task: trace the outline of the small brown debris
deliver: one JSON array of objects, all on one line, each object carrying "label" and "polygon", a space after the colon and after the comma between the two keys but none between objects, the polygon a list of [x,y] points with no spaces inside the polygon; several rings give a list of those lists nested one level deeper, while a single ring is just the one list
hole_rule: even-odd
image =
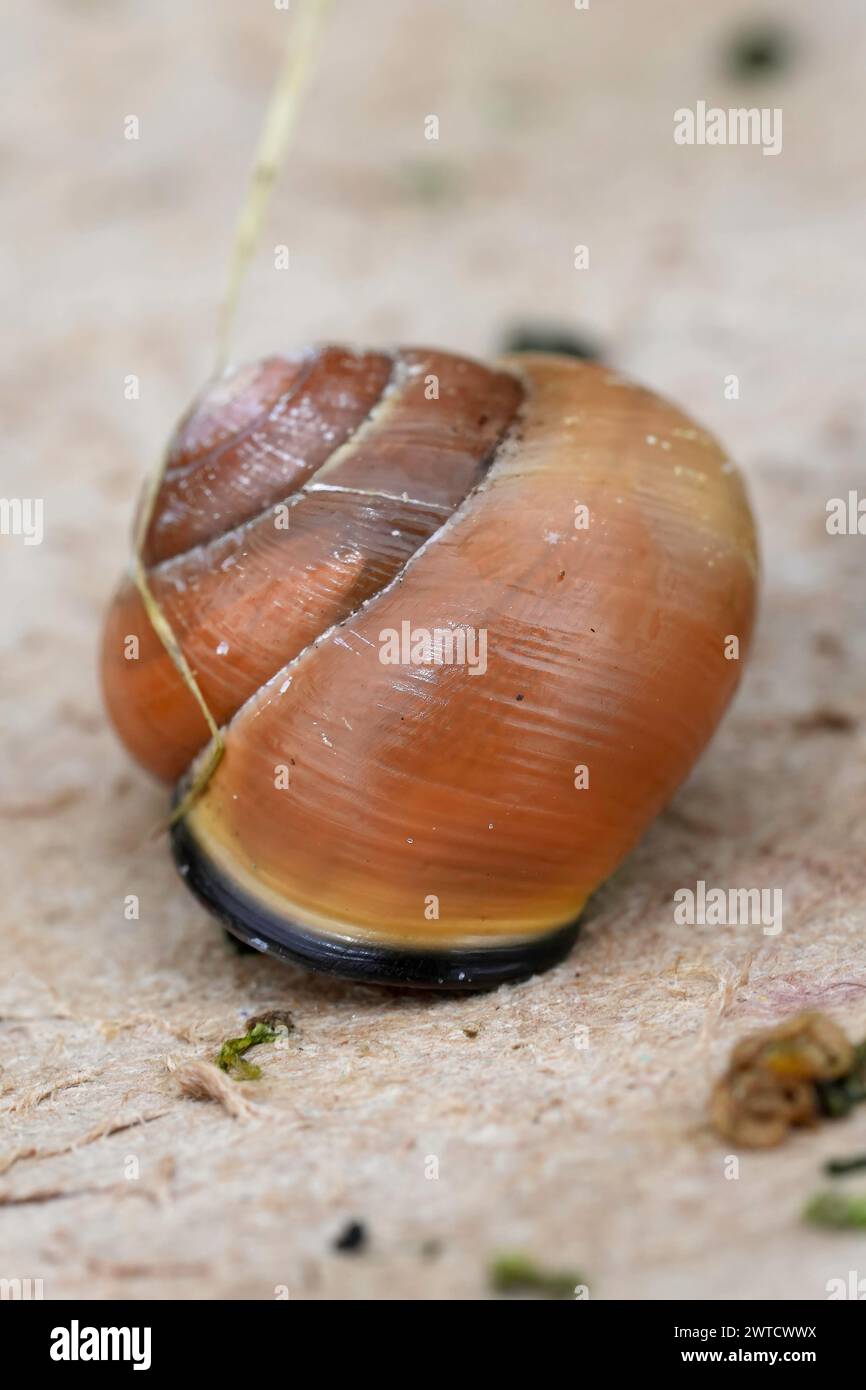
[{"label": "small brown debris", "polygon": [[734,1048],[727,1071],[714,1087],[710,1100],[710,1119],[717,1131],[725,1138],[747,1147],[772,1147],[783,1141],[791,1127],[816,1124],[823,1112],[819,1085],[845,1076],[855,1066],[855,1049],[840,1028],[827,1016],[817,1012],[809,1012],[794,1017],[773,1028],[762,1030],[741,1040]]},{"label": "small brown debris", "polygon": [[784,1084],[758,1069],[739,1071],[718,1081],[711,1096],[710,1113],[713,1125],[722,1136],[744,1147],[771,1147],[781,1143],[790,1128],[797,1125],[814,1125],[819,1117],[815,1088],[805,1081],[790,1081]]},{"label": "small brown debris", "polygon": [[258,1013],[246,1020],[247,1031],[252,1032],[255,1027],[260,1024],[273,1029],[283,1027],[289,1032],[294,1031],[295,1026],[293,1018],[289,1010],[280,1008],[271,1008]]},{"label": "small brown debris", "polygon": [[837,708],[826,706],[821,706],[795,720],[793,725],[797,731],[803,733],[818,733],[822,732],[841,733],[853,732],[857,727],[857,721],[852,715],[845,711]]},{"label": "small brown debris", "polygon": [[845,654],[845,647],[841,639],[834,632],[827,630],[820,630],[814,634],[813,641],[814,649],[819,655],[836,660],[843,658]]},{"label": "small brown debris", "polygon": [[190,1099],[215,1101],[223,1107],[231,1117],[245,1120],[260,1112],[260,1107],[247,1100],[242,1090],[213,1063],[200,1059],[192,1059],[178,1065],[174,1074],[182,1096]]},{"label": "small brown debris", "polygon": [[829,1081],[843,1076],[854,1064],[854,1048],[843,1031],[827,1016],[815,1010],[795,1016],[774,1027],[749,1036],[738,1043],[732,1052],[731,1067],[739,1070],[759,1064],[777,1078],[815,1081]]}]

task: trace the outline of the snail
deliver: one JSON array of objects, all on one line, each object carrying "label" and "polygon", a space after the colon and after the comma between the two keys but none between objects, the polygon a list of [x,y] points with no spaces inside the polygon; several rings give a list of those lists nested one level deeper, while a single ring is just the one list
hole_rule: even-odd
[{"label": "snail", "polygon": [[[151,594],[169,623],[223,739],[225,756],[171,827],[174,857],[189,887],[240,939],[275,956],[356,980],[475,989],[543,970],[569,952],[586,899],[614,870],[685,777],[716,727],[737,686],[753,624],[757,569],[755,527],[739,475],[714,440],[671,405],[595,363],[540,353],[509,354],[492,366],[435,350],[358,351],[329,346],[236,368],[209,385],[177,428],[140,551]],[[128,751],[149,771],[185,791],[193,784],[209,738],[205,719],[129,578],[110,607],[103,636],[102,677],[109,713]]]}]

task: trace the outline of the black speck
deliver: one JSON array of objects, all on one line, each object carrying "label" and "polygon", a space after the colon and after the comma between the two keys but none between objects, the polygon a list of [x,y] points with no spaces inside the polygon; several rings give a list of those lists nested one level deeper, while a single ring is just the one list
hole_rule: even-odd
[{"label": "black speck", "polygon": [[729,75],[739,81],[751,81],[765,75],[784,71],[790,64],[795,45],[790,32],[782,26],[766,23],[746,28],[737,33],[729,40],[725,60],[725,67]]},{"label": "black speck", "polygon": [[520,693],[518,693],[515,697],[516,701],[521,702],[524,698],[524,694]]},{"label": "black speck", "polygon": [[527,323],[515,326],[504,334],[502,342],[502,352],[525,352],[534,351],[561,354],[587,360],[599,360],[602,355],[596,343],[581,334],[572,333],[569,329],[548,325]]},{"label": "black speck", "polygon": [[333,1241],[333,1250],[342,1253],[359,1253],[366,1247],[368,1240],[366,1228],[361,1222],[353,1221],[347,1224],[343,1230]]},{"label": "black speck", "polygon": [[595,633],[596,630],[594,628],[590,627],[590,629],[589,629],[591,633]]}]

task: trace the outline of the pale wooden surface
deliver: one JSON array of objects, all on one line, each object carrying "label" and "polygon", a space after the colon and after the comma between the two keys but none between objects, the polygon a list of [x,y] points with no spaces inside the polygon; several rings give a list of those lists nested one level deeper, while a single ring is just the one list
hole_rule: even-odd
[{"label": "pale wooden surface", "polygon": [[[864,759],[866,538],[828,538],[824,502],[864,482],[863,220],[866,22],[857,0],[779,6],[801,38],[798,61],[783,78],[745,89],[719,77],[719,44],[748,4],[600,3],[579,14],[563,0],[463,4],[389,0],[339,6],[242,310],[240,356],[321,340],[425,342],[488,355],[512,319],[534,316],[597,335],[614,364],[675,398],[719,434],[745,468],[761,523],[766,577],[756,654],[737,705],[677,802],[592,906],[580,945],[556,972],[484,998],[446,999],[352,989],[234,954],[175,878],[164,841],[148,840],[164,795],[129,766],[102,718],[94,669],[100,614],[125,557],[133,497],[175,416],[208,371],[230,230],[286,18],[269,7],[200,0],[140,4],[20,6],[4,26],[7,223],[3,495],[45,497],[47,538],[41,548],[2,538],[0,1118],[0,1277],[43,1277],[47,1296],[271,1296],[279,1284],[296,1297],[483,1297],[488,1256],[503,1247],[583,1270],[596,1297],[823,1297],[826,1279],[865,1269],[862,1237],[814,1233],[797,1221],[825,1155],[865,1147],[866,1113],[770,1154],[744,1155],[739,1182],[724,1179],[724,1149],[703,1126],[706,1086],[743,1030],[810,1005],[866,1033]],[[261,1049],[265,1080],[246,1088],[262,1112],[245,1120],[179,1094],[175,1066],[208,1055],[253,1012],[273,1003],[292,1008],[298,1025],[287,1050]],[[698,100],[784,107],[784,152],[773,160],[754,148],[682,149],[672,143],[672,109]],[[715,932],[673,925],[671,893],[695,882],[783,888],[786,926],[775,940],[748,926]],[[369,1254],[336,1256],[329,1241],[352,1216],[369,1226]],[[844,731],[801,728],[798,721],[823,707],[851,716]],[[291,245],[291,273],[268,269],[274,243]],[[591,246],[591,271],[571,269],[575,242]],[[422,140],[426,114],[441,117],[439,145]],[[124,401],[123,378],[141,375],[141,401]],[[141,896],[141,921],[123,921],[127,893]],[[725,374],[740,375],[741,400],[723,399]],[[141,140],[121,138],[128,113],[141,117]],[[428,1155],[439,1157],[439,1181],[424,1178]],[[140,1161],[139,1180],[123,1177],[128,1156]]]}]

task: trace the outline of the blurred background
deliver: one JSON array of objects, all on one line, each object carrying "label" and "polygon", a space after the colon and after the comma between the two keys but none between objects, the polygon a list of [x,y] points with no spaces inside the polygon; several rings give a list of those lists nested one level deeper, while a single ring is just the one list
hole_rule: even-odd
[{"label": "blurred background", "polygon": [[[278,1282],[300,1297],[483,1297],[490,1254],[503,1246],[583,1270],[598,1297],[816,1296],[858,1256],[847,1238],[800,1233],[795,1216],[819,1161],[812,1147],[752,1160],[742,1183],[723,1182],[719,1149],[702,1129],[706,1085],[745,1026],[813,1004],[864,1030],[863,919],[866,536],[827,536],[826,501],[865,484],[866,15],[860,0],[696,4],[687,0],[451,0],[335,0],[288,160],[241,298],[233,355],[239,360],[316,341],[425,343],[488,357],[512,341],[571,342],[674,399],[718,435],[745,472],[761,528],[766,584],[755,656],[734,713],[674,806],[595,903],[575,955],[553,974],[478,1001],[387,997],[235,957],[175,879],[165,843],[147,837],[164,812],[164,794],[127,764],[104,722],[95,674],[101,612],[128,557],[133,500],[176,418],[211,370],[229,250],[267,97],[294,15],[265,0],[40,0],[4,14],[2,135],[4,331],[0,496],[44,498],[44,543],[0,535],[0,873],[0,1242],[13,1275],[44,1276],[51,1296],[269,1296]],[[299,1034],[288,1075],[266,1078],[255,1144],[225,1109],[180,1098],[171,1078],[176,1057],[206,1055],[255,1008],[279,1001],[299,1012]],[[782,885],[787,906],[783,938],[682,939],[669,914],[673,886],[695,880]],[[673,111],[697,104],[782,109],[783,149],[773,158],[754,146],[677,146]],[[373,1233],[363,1259],[334,1256],[331,1240],[355,1217]],[[423,1158],[441,1153],[443,1181],[423,1181]],[[123,900],[141,895],[141,921],[124,921]],[[122,1176],[129,1154],[142,1160],[139,1186]],[[593,1048],[575,1050],[577,1024],[592,1026]],[[276,245],[289,246],[290,270],[274,269]],[[424,139],[427,116],[438,116],[439,140]],[[588,247],[589,267],[575,269],[575,246]]]}]

